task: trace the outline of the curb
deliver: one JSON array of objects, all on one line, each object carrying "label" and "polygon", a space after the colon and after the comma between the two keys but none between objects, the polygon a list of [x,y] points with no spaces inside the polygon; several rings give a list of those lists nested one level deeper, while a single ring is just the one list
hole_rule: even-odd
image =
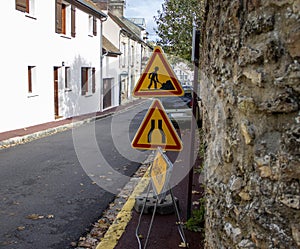
[{"label": "curb", "polygon": [[32,133],[27,135],[14,137],[6,140],[0,141],[0,150],[5,149],[12,146],[23,144],[45,137],[50,136],[54,134],[72,129],[83,125],[91,122],[114,114],[114,112],[100,116],[85,119],[81,121],[72,122],[70,123],[47,129],[38,132]]},{"label": "curb", "polygon": [[150,154],[135,173],[130,180],[116,196],[114,200],[110,203],[108,208],[102,213],[101,217],[93,226],[92,230],[84,237],[79,238],[80,241],[74,242],[74,249],[82,249],[86,248],[95,249],[114,249],[124,232],[132,217],[132,212],[134,208],[135,202],[136,197],[142,194],[148,185],[150,180],[150,166],[154,159],[154,155]]},{"label": "curb", "polygon": [[[71,121],[70,123],[47,129],[32,133],[27,135],[14,137],[1,141],[0,142],[0,150],[8,148],[14,146],[27,143],[38,139],[53,135],[57,133],[69,130],[92,122],[106,117],[111,116],[117,113],[122,113],[122,112],[127,110],[140,104],[140,102],[138,103],[132,103],[123,109],[118,111],[113,111],[109,113],[96,116],[78,121]],[[73,120],[76,120],[76,117],[74,117]],[[120,105],[116,108],[121,107]]]}]

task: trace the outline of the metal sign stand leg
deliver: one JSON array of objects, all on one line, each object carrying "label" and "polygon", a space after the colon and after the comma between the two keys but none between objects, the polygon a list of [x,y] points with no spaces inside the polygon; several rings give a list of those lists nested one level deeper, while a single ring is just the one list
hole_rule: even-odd
[{"label": "metal sign stand leg", "polygon": [[150,234],[152,228],[154,217],[155,215],[158,202],[158,199],[156,199],[156,200],[152,216],[150,224],[148,231],[147,236],[144,247],[144,249],[146,249],[146,248]]},{"label": "metal sign stand leg", "polygon": [[136,230],[136,237],[138,241],[139,247],[139,249],[142,249],[142,246],[139,233],[139,228],[141,221],[142,215],[144,211],[146,205],[150,190],[151,182],[149,182],[148,185],[147,192],[143,205],[139,218],[138,223]]},{"label": "metal sign stand leg", "polygon": [[[139,228],[141,220],[142,215],[144,211],[146,205],[150,190],[150,186],[151,184],[150,182],[148,186],[147,192],[143,206],[139,217],[138,225],[136,229],[136,237],[138,241],[139,247],[139,249],[143,249],[139,234]],[[146,248],[150,235],[153,224],[154,219],[157,207],[158,202],[158,198],[156,198],[156,200],[152,216],[149,228],[148,229],[146,240],[144,245],[144,249],[146,249]]]},{"label": "metal sign stand leg", "polygon": [[[139,229],[140,225],[142,216],[147,202],[149,196],[150,188],[151,183],[149,183],[146,196],[144,202],[139,218],[138,223],[136,230],[136,237],[138,241],[139,247],[139,249],[146,249],[150,235],[152,229],[154,218],[155,216],[158,203],[158,198],[156,198],[156,200],[154,208],[151,219],[149,228],[147,234],[146,240],[143,248],[140,238],[139,231]],[[183,223],[182,223],[178,208],[172,189],[170,188],[169,190],[172,200],[175,211],[175,214],[177,219],[178,231],[180,235],[182,241],[185,247],[188,247],[188,244],[185,235],[183,227]]]},{"label": "metal sign stand leg", "polygon": [[185,247],[188,247],[188,244],[184,233],[183,226],[179,212],[179,211],[176,201],[174,197],[173,192],[171,188],[169,188],[169,192],[170,192],[173,203],[175,209],[175,213],[177,220],[179,234],[180,234],[182,241],[183,242]]}]

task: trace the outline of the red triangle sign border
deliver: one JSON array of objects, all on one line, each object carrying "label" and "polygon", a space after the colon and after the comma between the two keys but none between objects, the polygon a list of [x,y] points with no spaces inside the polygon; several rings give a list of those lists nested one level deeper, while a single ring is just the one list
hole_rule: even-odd
[{"label": "red triangle sign border", "polygon": [[[154,100],[147,113],[132,142],[132,148],[154,150],[158,148],[158,147],[162,147],[165,150],[175,151],[179,151],[182,150],[182,143],[168,117],[164,110],[163,106],[162,105],[159,100]],[[139,141],[145,129],[155,110],[156,109],[158,109],[165,123],[175,143],[175,145],[171,145],[165,144],[167,145],[163,146],[160,144],[152,144],[140,143]]]},{"label": "red triangle sign border", "polygon": [[[154,49],[153,53],[148,63],[136,85],[133,91],[133,95],[137,97],[145,97],[166,96],[182,96],[183,94],[183,90],[179,82],[173,72],[168,62],[163,54],[163,53],[162,49],[158,46],[157,45]],[[155,90],[141,91],[141,87],[148,73],[151,66],[152,66],[154,59],[158,56],[165,67],[174,85],[175,90]]]}]

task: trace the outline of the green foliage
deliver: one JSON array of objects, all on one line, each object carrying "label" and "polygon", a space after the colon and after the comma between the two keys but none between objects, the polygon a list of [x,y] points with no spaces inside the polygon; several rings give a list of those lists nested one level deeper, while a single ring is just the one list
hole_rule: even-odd
[{"label": "green foliage", "polygon": [[182,59],[190,61],[191,57],[192,45],[192,39],[193,21],[198,29],[200,27],[200,23],[202,14],[204,9],[203,4],[204,0],[165,0],[162,6],[162,11],[158,11],[158,15],[154,17],[157,24],[157,28],[156,32],[160,39],[156,42],[164,49],[164,52],[181,57]]},{"label": "green foliage", "polygon": [[196,232],[200,232],[204,230],[205,212],[205,200],[206,199],[202,198],[200,199],[199,200],[199,205],[200,203],[199,209],[196,209],[192,211],[192,217],[187,221],[186,226],[187,229]]}]

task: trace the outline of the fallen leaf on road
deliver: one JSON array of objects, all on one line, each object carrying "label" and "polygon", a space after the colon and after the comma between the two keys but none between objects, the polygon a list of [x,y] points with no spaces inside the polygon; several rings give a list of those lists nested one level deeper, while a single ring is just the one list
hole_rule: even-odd
[{"label": "fallen leaf on road", "polygon": [[41,219],[45,218],[44,217],[44,216],[36,214],[30,214],[32,215],[28,215],[26,218],[34,220]]},{"label": "fallen leaf on road", "polygon": [[181,248],[187,248],[188,247],[188,243],[183,242],[178,246]]},{"label": "fallen leaf on road", "polygon": [[19,231],[21,231],[25,230],[25,226],[20,226],[16,229]]}]

